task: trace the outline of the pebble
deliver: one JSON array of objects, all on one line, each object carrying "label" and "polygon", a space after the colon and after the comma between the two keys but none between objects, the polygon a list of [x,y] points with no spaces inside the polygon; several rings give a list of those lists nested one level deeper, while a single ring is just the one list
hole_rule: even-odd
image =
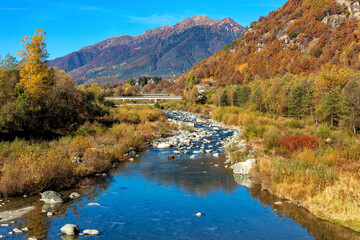
[{"label": "pebble", "polygon": [[29,231],[29,228],[27,227],[23,227],[25,228],[20,229],[25,232]]},{"label": "pebble", "polygon": [[0,238],[5,238],[5,236],[4,235],[0,235]]},{"label": "pebble", "polygon": [[53,214],[52,212],[47,212],[47,216],[49,217],[54,215]]},{"label": "pebble", "polygon": [[199,212],[195,214],[197,217],[201,217],[203,215],[201,214],[203,213]]},{"label": "pebble", "polygon": [[8,227],[10,225],[8,224],[1,224],[1,227]]},{"label": "pebble", "polygon": [[100,204],[98,203],[89,203],[88,206],[100,206]]},{"label": "pebble", "polygon": [[71,193],[69,197],[72,199],[77,198],[81,196],[79,193],[75,192]]},{"label": "pebble", "polygon": [[86,235],[99,235],[100,234],[98,230],[92,229],[87,229],[83,231],[83,234]]},{"label": "pebble", "polygon": [[273,204],[278,205],[282,205],[282,202],[276,202]]}]

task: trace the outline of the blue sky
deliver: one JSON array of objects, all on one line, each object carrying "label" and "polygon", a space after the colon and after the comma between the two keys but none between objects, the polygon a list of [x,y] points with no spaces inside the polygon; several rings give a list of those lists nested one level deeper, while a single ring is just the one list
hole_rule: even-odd
[{"label": "blue sky", "polygon": [[286,0],[199,0],[166,0],[121,0],[115,1],[107,0],[0,0],[0,55],[5,56],[8,52],[15,56],[21,48],[20,41],[23,36],[32,36],[37,27],[47,31],[47,48],[51,59],[62,56],[86,46],[91,45],[113,36],[117,36],[125,34],[138,35],[147,30],[166,25],[173,25],[186,18],[197,15],[204,14],[211,18],[220,20],[226,17],[230,17],[244,26],[249,26],[251,22],[258,19],[261,15],[265,16],[270,12],[282,6]]}]

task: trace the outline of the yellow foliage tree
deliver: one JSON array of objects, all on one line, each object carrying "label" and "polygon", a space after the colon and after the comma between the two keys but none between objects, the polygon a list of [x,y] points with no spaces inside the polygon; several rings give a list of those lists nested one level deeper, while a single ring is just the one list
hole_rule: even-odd
[{"label": "yellow foliage tree", "polygon": [[318,98],[323,98],[327,92],[328,92],[337,88],[338,87],[343,88],[346,84],[348,79],[352,79],[351,78],[354,74],[352,70],[344,67],[333,65],[329,63],[323,67],[318,76],[315,82],[315,97]]},{"label": "yellow foliage tree", "polygon": [[24,45],[24,50],[19,51],[18,55],[23,58],[21,63],[19,66],[20,78],[20,84],[29,94],[32,99],[36,101],[43,99],[48,93],[50,89],[53,84],[53,70],[49,66],[46,61],[48,55],[46,49],[46,42],[45,44],[46,34],[44,30],[37,29],[33,37],[26,37],[22,39],[22,45]]}]

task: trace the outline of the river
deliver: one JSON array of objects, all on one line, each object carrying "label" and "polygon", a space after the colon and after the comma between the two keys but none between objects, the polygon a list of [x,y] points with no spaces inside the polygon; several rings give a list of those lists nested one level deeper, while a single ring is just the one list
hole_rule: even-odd
[{"label": "river", "polygon": [[[197,154],[194,159],[190,159],[191,153],[181,155],[175,159],[168,161],[168,156],[174,152],[173,148],[168,149],[148,148],[135,157],[133,162],[122,164],[112,171],[110,175],[97,177],[92,179],[93,183],[87,187],[60,192],[65,196],[75,191],[81,194],[81,197],[57,206],[48,206],[39,201],[39,196],[24,198],[14,198],[4,201],[0,211],[8,211],[30,206],[36,207],[28,213],[17,219],[6,221],[9,227],[0,227],[0,234],[5,235],[7,239],[26,239],[31,236],[35,236],[39,239],[189,239],[300,239],[360,239],[359,234],[326,221],[320,220],[305,210],[260,190],[259,186],[254,186],[246,179],[239,177],[234,177],[231,171],[224,168],[225,154],[216,157],[211,154]],[[100,236],[84,237],[60,236],[60,228],[67,223],[77,224],[81,229],[96,229],[100,231]],[[30,230],[24,233],[9,235],[14,227],[21,228],[27,226]],[[228,129],[217,129],[219,137],[231,135]],[[47,211],[55,212],[53,216],[46,216]],[[203,213],[201,217],[195,215],[199,212]],[[91,207],[88,203],[98,203]],[[275,205],[280,201],[284,203],[280,205]]]}]

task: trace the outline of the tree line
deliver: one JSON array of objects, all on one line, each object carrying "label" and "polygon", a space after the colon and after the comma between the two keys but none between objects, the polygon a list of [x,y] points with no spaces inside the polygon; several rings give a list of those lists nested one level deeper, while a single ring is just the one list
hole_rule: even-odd
[{"label": "tree line", "polygon": [[258,111],[263,113],[272,114],[299,119],[310,119],[317,123],[323,122],[329,124],[329,126],[340,126],[356,134],[360,129],[360,73],[349,68],[327,64],[316,74],[312,74],[305,76],[291,74],[264,80],[257,79],[247,84],[215,88],[208,90],[201,99],[195,89],[198,81],[194,76],[190,76],[186,82],[185,97],[187,100],[213,104],[219,106],[236,106]]}]

